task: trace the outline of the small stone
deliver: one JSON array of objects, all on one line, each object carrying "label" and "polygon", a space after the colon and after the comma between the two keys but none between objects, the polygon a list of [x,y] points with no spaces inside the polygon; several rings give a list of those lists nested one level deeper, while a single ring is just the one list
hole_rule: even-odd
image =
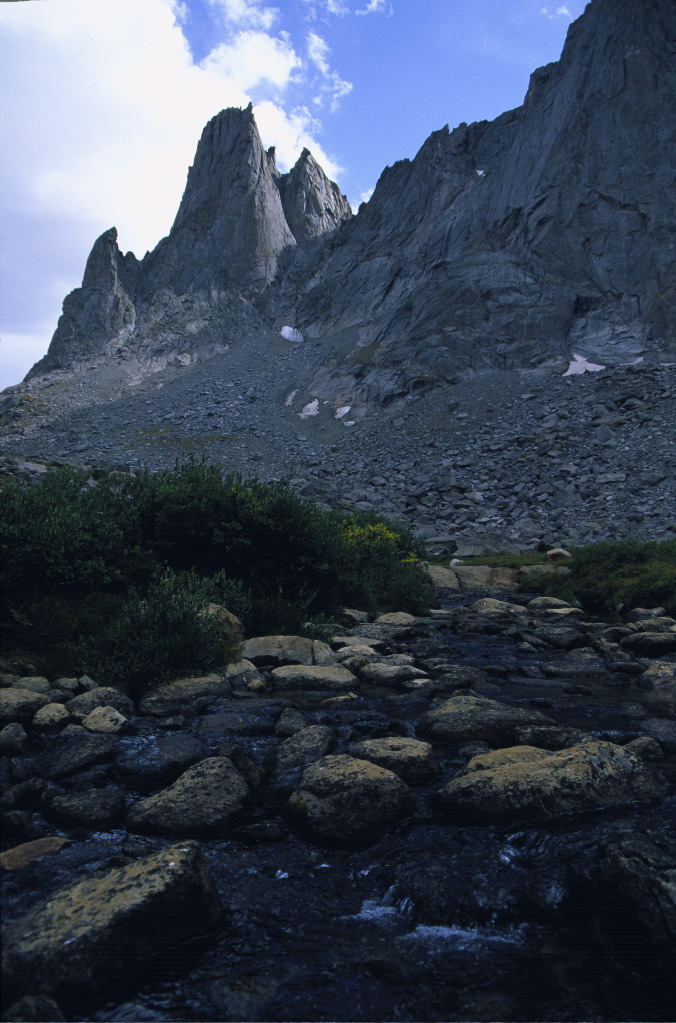
[{"label": "small stone", "polygon": [[54,703],[50,703],[39,709],[34,716],[31,725],[37,731],[41,731],[46,732],[59,730],[72,721],[72,717],[66,708],[62,704]]},{"label": "small stone", "polygon": [[70,841],[66,837],[49,836],[28,842],[7,850],[0,855],[0,869],[7,871],[18,870],[49,853],[57,851]]}]

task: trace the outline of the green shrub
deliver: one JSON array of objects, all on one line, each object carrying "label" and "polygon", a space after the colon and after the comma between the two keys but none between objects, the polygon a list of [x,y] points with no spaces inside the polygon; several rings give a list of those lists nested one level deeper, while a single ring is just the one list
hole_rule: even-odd
[{"label": "green shrub", "polygon": [[564,576],[544,576],[538,581],[529,581],[528,587],[550,595],[559,596],[563,599],[578,601],[585,610],[599,614],[612,612],[618,609],[640,606],[664,606],[671,615],[676,614],[676,541],[657,542],[620,541],[600,543],[572,550],[571,574]]},{"label": "green shrub", "polygon": [[[3,487],[0,515],[0,564],[3,580],[2,624],[5,649],[39,656],[43,671],[85,670],[136,683],[145,674],[156,678],[200,664],[205,669],[222,655],[213,644],[204,622],[196,621],[197,607],[214,601],[242,618],[249,633],[327,631],[332,617],[343,604],[374,610],[426,611],[434,593],[421,563],[425,546],[410,532],[376,516],[328,511],[298,496],[286,482],[269,484],[223,471],[207,462],[191,459],[170,470],[133,476],[98,472],[95,479],[70,469],[48,474],[38,484],[12,480]],[[124,635],[135,636],[126,653]]]}]

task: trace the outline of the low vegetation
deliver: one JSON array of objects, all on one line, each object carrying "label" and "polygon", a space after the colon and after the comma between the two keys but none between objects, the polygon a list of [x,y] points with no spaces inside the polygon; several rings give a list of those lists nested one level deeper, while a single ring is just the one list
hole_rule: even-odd
[{"label": "low vegetation", "polygon": [[545,594],[576,601],[587,611],[600,614],[635,607],[650,607],[663,606],[669,614],[676,615],[676,541],[646,542],[625,540],[614,542],[603,542],[571,550],[572,558],[566,565],[572,570],[568,576],[543,576],[539,581],[529,580],[528,589],[536,589]]},{"label": "low vegetation", "polygon": [[0,555],[3,580],[2,615],[4,654],[31,656],[40,672],[86,673],[127,684],[141,684],[194,668],[207,669],[222,663],[234,652],[226,648],[216,619],[203,613],[209,603],[220,604],[241,618],[249,634],[301,631],[319,636],[341,606],[423,613],[431,601],[430,583],[421,563],[425,549],[415,535],[376,516],[328,511],[298,496],[287,482],[267,484],[223,471],[211,463],[191,459],[159,473],[124,474],[63,470],[45,475],[39,483],[11,479],[3,488],[0,516]]}]

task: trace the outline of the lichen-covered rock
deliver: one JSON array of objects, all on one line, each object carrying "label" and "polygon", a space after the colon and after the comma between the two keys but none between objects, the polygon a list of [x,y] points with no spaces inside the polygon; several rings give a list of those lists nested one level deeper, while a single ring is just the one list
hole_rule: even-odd
[{"label": "lichen-covered rock", "polygon": [[298,664],[310,665],[314,664],[313,653],[313,641],[305,637],[286,635],[272,635],[268,636],[260,636],[249,639],[242,645],[242,656],[256,665],[267,665],[278,667],[283,665]]},{"label": "lichen-covered rock", "polygon": [[244,779],[231,760],[225,757],[212,757],[204,760],[187,770],[169,787],[132,805],[128,812],[128,828],[145,833],[171,835],[197,835],[221,833],[242,810],[249,798],[249,789]]},{"label": "lichen-covered rock", "polygon": [[415,624],[417,620],[414,616],[405,612],[388,612],[378,617],[374,620],[374,624],[379,625],[411,626]]},{"label": "lichen-covered rock", "polygon": [[436,590],[444,590],[442,589],[456,590],[460,590],[460,584],[458,576],[455,571],[439,565],[427,565],[427,571],[431,578]]},{"label": "lichen-covered rock", "polygon": [[64,888],[6,929],[3,953],[3,971],[9,995],[26,991],[48,993],[66,989],[98,987],[107,981],[123,975],[126,968],[142,956],[158,952],[203,933],[217,923],[223,911],[216,889],[196,843],[183,842],[127,866],[115,868],[102,877],[91,877]]},{"label": "lichen-covered rock", "polygon": [[132,730],[133,726],[130,720],[112,706],[101,706],[94,709],[82,719],[82,724],[91,732],[116,735],[123,735]]},{"label": "lichen-covered rock", "polygon": [[118,738],[108,735],[95,735],[84,732],[82,734],[74,735],[61,748],[45,757],[43,770],[46,777],[58,780],[95,765],[105,763],[112,760],[117,746]]},{"label": "lichen-covered rock", "polygon": [[[180,679],[149,689],[139,701],[139,709],[142,714],[161,717],[171,716],[190,706],[193,701],[208,697],[215,699],[229,696],[231,692],[231,683],[224,674],[212,673],[207,675]],[[253,664],[247,662],[251,670],[255,671]]]},{"label": "lichen-covered rock", "polygon": [[60,836],[46,836],[8,849],[0,855],[0,868],[5,871],[11,871],[18,870],[49,853],[55,852],[62,848],[70,840]]},{"label": "lichen-covered rock", "polygon": [[49,703],[50,699],[47,695],[29,690],[12,687],[0,690],[0,726],[13,722],[28,722],[39,709]]},{"label": "lichen-covered rock", "polygon": [[13,722],[4,726],[0,732],[0,755],[12,757],[19,755],[26,751],[28,744],[28,734],[22,725],[17,722]]},{"label": "lichen-covered rock", "polygon": [[130,717],[134,711],[134,706],[132,700],[120,691],[112,687],[98,687],[87,692],[80,694],[67,702],[66,708],[76,720],[82,722],[85,717],[97,708],[110,706],[126,717]]},{"label": "lichen-covered rock", "polygon": [[528,610],[521,605],[509,602],[486,597],[474,602],[470,607],[471,611],[478,615],[485,616],[521,617],[528,615]]},{"label": "lichen-covered rock", "polygon": [[349,754],[359,759],[367,760],[395,773],[410,785],[425,784],[439,773],[439,766],[430,744],[414,739],[398,737],[384,737],[353,743],[348,747]]},{"label": "lichen-covered rock", "polygon": [[34,716],[31,723],[31,727],[35,730],[44,732],[60,730],[73,720],[69,712],[62,704],[56,703],[49,703],[39,709]]},{"label": "lichen-covered rock", "polygon": [[349,690],[359,685],[358,679],[348,670],[341,666],[319,666],[287,665],[273,669],[271,674],[274,686],[279,689],[338,690],[344,691]]},{"label": "lichen-covered rock", "polygon": [[168,785],[191,766],[207,756],[205,744],[199,739],[185,732],[158,738],[145,736],[127,740],[119,744],[116,754],[116,766],[127,785],[142,792],[146,792]]},{"label": "lichen-covered rock", "polygon": [[72,826],[83,826],[91,828],[108,828],[120,823],[123,819],[125,802],[124,791],[115,787],[97,788],[87,791],[65,792],[53,789],[47,790],[42,801],[45,815],[56,822]]},{"label": "lichen-covered rock", "polygon": [[411,812],[414,804],[411,790],[396,774],[370,762],[345,755],[330,755],[319,760],[304,772],[300,786],[291,796],[286,806],[286,814],[298,828],[320,843],[341,845],[364,844],[376,839],[385,828]]},{"label": "lichen-covered rock", "polygon": [[312,725],[301,730],[281,743],[277,750],[276,763],[277,772],[281,774],[301,768],[319,759],[330,751],[335,743],[335,735],[332,729],[326,726]]},{"label": "lichen-covered rock", "polygon": [[433,738],[455,743],[483,740],[493,744],[509,741],[518,726],[533,725],[553,725],[554,721],[532,708],[511,706],[475,694],[463,693],[447,700],[427,712],[421,719],[419,727],[420,732]]},{"label": "lichen-covered rock", "polygon": [[554,752],[526,746],[511,747],[475,756],[437,795],[438,804],[455,818],[480,823],[498,822],[519,817],[548,817],[564,812],[588,810],[657,798],[665,791],[665,781],[631,751],[609,742],[589,741],[570,748]]},{"label": "lichen-covered rock", "polygon": [[370,663],[362,666],[359,670],[359,675],[362,681],[371,685],[382,686],[393,686],[408,681],[429,679],[428,675],[424,670],[416,668],[411,665],[402,665],[383,663]]}]

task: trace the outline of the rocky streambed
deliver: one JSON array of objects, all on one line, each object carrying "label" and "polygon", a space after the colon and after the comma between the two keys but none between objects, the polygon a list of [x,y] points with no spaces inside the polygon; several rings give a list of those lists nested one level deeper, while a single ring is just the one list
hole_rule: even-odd
[{"label": "rocky streambed", "polygon": [[659,609],[635,610],[620,620],[605,623],[551,598],[442,592],[440,608],[426,619],[346,613],[345,628],[328,644],[299,637],[260,637],[244,643],[241,660],[220,674],[199,675],[150,689],[134,701],[97,679],[40,679],[28,665],[1,676],[5,1020],[486,1020],[673,1020],[676,931],[676,624]]}]

